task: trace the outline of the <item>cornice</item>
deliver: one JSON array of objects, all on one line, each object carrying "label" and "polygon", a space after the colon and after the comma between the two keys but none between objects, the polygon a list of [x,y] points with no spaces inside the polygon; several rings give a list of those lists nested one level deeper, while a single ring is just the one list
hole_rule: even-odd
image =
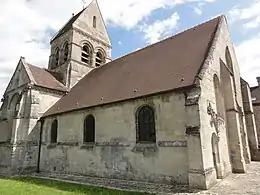
[{"label": "cornice", "polygon": [[98,39],[90,34],[85,32],[78,28],[74,27],[73,26],[73,31],[74,31],[79,34],[80,34],[89,38],[93,41],[97,42],[98,44],[102,44],[102,45],[111,49],[112,47],[112,46],[103,41],[102,41],[99,39]]}]

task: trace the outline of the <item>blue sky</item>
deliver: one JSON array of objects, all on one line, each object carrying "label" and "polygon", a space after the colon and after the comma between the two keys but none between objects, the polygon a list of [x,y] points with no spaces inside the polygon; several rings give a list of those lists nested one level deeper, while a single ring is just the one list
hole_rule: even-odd
[{"label": "blue sky", "polygon": [[[256,85],[256,76],[260,75],[260,0],[154,0],[99,0],[100,7],[107,25],[113,48],[112,51],[112,58],[114,59],[161,40],[172,35],[222,14],[227,16],[230,29],[242,75],[251,85]],[[1,0],[0,9],[2,15],[0,19],[0,94],[1,97],[5,89],[19,60],[20,56],[24,56],[28,62],[35,64],[42,67],[47,67],[49,54],[49,40],[60,27],[70,18],[72,13],[76,13],[82,10],[82,0],[11,0]],[[91,0],[86,0],[86,6]]]},{"label": "blue sky", "polygon": [[[210,3],[205,3],[204,5],[200,6],[198,2],[195,2],[187,4],[179,4],[174,7],[157,9],[158,10],[153,11],[149,17],[145,18],[145,23],[151,24],[158,20],[162,21],[170,17],[173,12],[177,12],[180,18],[178,22],[177,27],[170,32],[169,36],[173,35],[179,32],[215,17],[221,14],[225,14],[228,16],[229,11],[235,7],[245,7],[250,5],[249,1],[242,0],[238,1],[217,0]],[[111,40],[113,44],[113,58],[116,58],[125,54],[133,51],[138,48],[142,48],[152,43],[146,41],[143,35],[143,33],[138,30],[138,27],[131,30],[127,30],[124,28],[109,24],[107,25]],[[249,32],[245,33],[240,22],[237,26],[237,22],[236,25],[230,25],[230,30],[232,34],[232,38],[235,44],[238,44],[242,41],[257,33],[257,31],[252,30]],[[195,9],[201,10],[201,13],[197,13]],[[138,24],[142,25],[143,21]]]}]

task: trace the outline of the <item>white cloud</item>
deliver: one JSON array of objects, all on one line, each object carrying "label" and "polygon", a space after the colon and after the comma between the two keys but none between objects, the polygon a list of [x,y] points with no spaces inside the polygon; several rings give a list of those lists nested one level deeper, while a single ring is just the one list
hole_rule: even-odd
[{"label": "white cloud", "polygon": [[246,28],[255,28],[259,26],[260,24],[260,16],[259,18],[260,12],[260,2],[259,0],[255,0],[252,4],[246,7],[241,8],[235,7],[231,10],[230,10],[228,15],[231,22],[235,22],[241,20],[245,23],[244,24],[243,26]]},{"label": "white cloud", "polygon": [[[257,84],[256,77],[260,76],[260,52],[259,48],[260,42],[260,34],[252,37],[248,39],[246,39],[239,43],[236,47],[236,52],[239,64],[242,77],[252,86],[256,85]],[[260,0],[254,0],[249,6],[240,8],[236,7],[233,8],[229,13],[229,19],[231,23],[238,22],[238,21],[242,22],[242,26],[247,30],[251,30],[253,28],[259,28],[260,26]]]},{"label": "white cloud", "polygon": [[122,45],[122,42],[120,41],[117,42],[119,43],[117,44]]},{"label": "white cloud", "polygon": [[244,24],[243,26],[248,29],[251,28],[255,28],[259,26],[260,24],[260,16],[259,16],[254,19]]},{"label": "white cloud", "polygon": [[182,4],[192,2],[212,2],[216,0],[103,0],[101,3],[101,8],[107,21],[124,28],[130,29],[134,27],[141,21],[151,14],[152,12],[161,8],[171,8],[178,4]]},{"label": "white cloud", "polygon": [[[69,16],[71,15],[72,11],[79,10],[81,5],[80,1],[77,3],[69,1],[67,5],[62,9],[56,9],[65,3],[63,0],[40,0],[36,1],[20,0],[1,0],[0,13],[1,11],[0,26],[0,78],[0,97],[1,97],[19,60],[20,56],[24,56],[30,62],[42,66],[47,66],[49,55],[49,40],[51,35],[48,34],[48,30],[53,29],[54,31],[58,30],[61,25],[65,23]],[[1,74],[4,70],[5,75]]]},{"label": "white cloud", "polygon": [[194,5],[190,7],[193,9],[194,13],[198,15],[202,15],[203,14],[203,10],[202,12],[203,8],[204,4],[205,6],[205,2],[198,2],[197,5]]},{"label": "white cloud", "polygon": [[[82,9],[82,1],[80,0],[25,0],[1,0],[0,13],[1,13],[0,22],[0,72],[2,73],[5,68],[6,75],[4,76],[0,73],[0,97],[1,97],[18,62],[20,56],[24,56],[26,60],[34,64],[47,67],[49,55],[49,41],[54,32],[56,31],[69,19],[73,12],[76,13]],[[154,11],[161,8],[168,8],[180,4],[192,2],[211,2],[215,0],[141,0],[99,0],[101,9],[105,19],[109,23],[123,28],[130,29],[137,27],[139,23],[149,16]],[[160,38],[160,32],[156,35],[151,35],[147,32],[145,35],[150,39]],[[86,0],[87,4],[92,0]]]},{"label": "white cloud", "polygon": [[259,76],[260,76],[260,52],[259,48],[260,42],[260,36],[257,36],[247,40],[236,46],[236,52],[240,67],[241,71],[240,69],[242,75],[247,82],[249,82],[250,85],[256,85],[256,77]]},{"label": "white cloud", "polygon": [[199,7],[194,7],[193,9],[196,14],[201,15],[202,15],[202,9]]},{"label": "white cloud", "polygon": [[172,33],[172,32],[177,26],[177,24],[179,20],[179,16],[176,12],[172,14],[172,16],[164,20],[158,21],[155,22],[149,25],[146,25],[142,26],[142,31],[144,32],[146,41],[151,44],[157,42]]}]

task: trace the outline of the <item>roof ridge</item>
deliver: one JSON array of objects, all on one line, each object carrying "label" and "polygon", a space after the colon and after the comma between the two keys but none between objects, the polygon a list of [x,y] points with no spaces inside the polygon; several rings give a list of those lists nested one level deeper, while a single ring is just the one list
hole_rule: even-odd
[{"label": "roof ridge", "polygon": [[[213,34],[212,35],[211,40],[208,45],[207,52],[206,51],[205,56],[200,68],[197,73],[195,78],[194,79],[194,83],[196,83],[196,81],[197,77],[202,78],[204,74],[203,73],[205,72],[202,72],[203,68],[207,62],[207,61],[211,61],[210,57],[214,51],[213,50],[213,46],[216,42],[219,36],[218,36],[221,25],[223,21],[223,15],[221,15],[212,20],[218,20],[218,23]],[[211,20],[207,22],[213,21]]]},{"label": "roof ridge", "polygon": [[135,51],[129,53],[120,57],[109,62],[102,66],[96,68],[91,71],[92,72],[97,69],[103,68],[103,67],[107,66],[113,62],[121,60],[124,58],[128,57],[137,53],[145,50],[156,45],[162,44],[163,43],[170,39],[176,38],[177,36],[181,35],[186,32],[198,27],[199,27],[217,19],[219,19],[224,15],[220,15],[216,17],[209,20],[205,22],[203,22],[197,25],[192,26],[191,28],[187,28],[187,29],[177,33],[177,34],[171,36],[155,43],[148,45],[147,46]]},{"label": "roof ridge", "polygon": [[62,27],[54,34],[50,41],[50,43],[56,39],[58,35],[69,22],[74,16],[72,15]]},{"label": "roof ridge", "polygon": [[70,22],[74,23],[74,22],[81,14],[86,8],[87,10],[88,5],[87,7],[80,11],[75,15],[73,14],[67,21],[60,29],[51,39],[50,43],[52,42],[60,36],[64,34],[66,32],[68,31],[62,32],[65,28],[68,24],[69,25]]},{"label": "roof ridge", "polygon": [[28,63],[26,61],[24,57],[21,57],[21,61],[29,78],[31,80],[29,81],[33,83],[30,84],[36,84],[36,81],[32,73]]}]

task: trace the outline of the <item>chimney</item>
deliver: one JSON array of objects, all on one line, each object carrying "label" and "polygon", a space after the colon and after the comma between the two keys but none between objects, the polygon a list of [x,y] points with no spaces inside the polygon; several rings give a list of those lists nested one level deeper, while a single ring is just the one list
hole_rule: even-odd
[{"label": "chimney", "polygon": [[259,87],[260,85],[260,77],[255,78],[257,79],[258,85]]}]

